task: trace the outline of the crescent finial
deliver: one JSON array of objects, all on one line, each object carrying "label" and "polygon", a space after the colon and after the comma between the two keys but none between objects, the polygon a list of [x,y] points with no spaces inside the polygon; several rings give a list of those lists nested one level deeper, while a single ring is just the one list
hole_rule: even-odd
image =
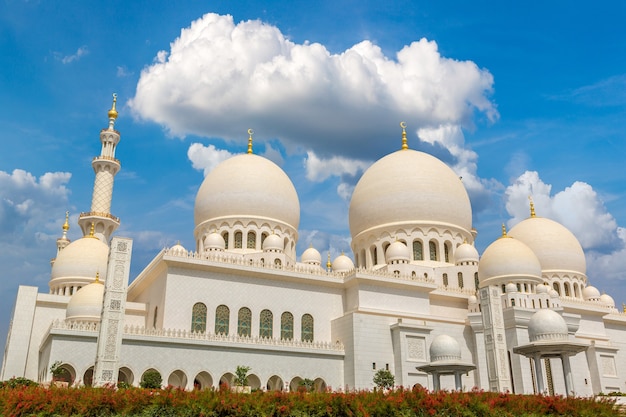
[{"label": "crescent finial", "polygon": [[251,129],[248,129],[247,133],[250,135],[253,135],[254,133],[253,129],[249,128]]},{"label": "crescent finial", "polygon": [[247,132],[248,132],[249,136],[248,141],[248,147],[247,152],[248,154],[252,154],[252,136],[254,132],[252,128],[249,128]]},{"label": "crescent finial", "polygon": [[406,126],[406,122],[400,122],[400,126],[402,129],[406,129],[407,125]]},{"label": "crescent finial", "polygon": [[401,149],[404,150],[408,149],[408,146],[406,132],[406,122],[402,121],[404,122],[400,122],[400,126],[402,129],[402,144]]}]

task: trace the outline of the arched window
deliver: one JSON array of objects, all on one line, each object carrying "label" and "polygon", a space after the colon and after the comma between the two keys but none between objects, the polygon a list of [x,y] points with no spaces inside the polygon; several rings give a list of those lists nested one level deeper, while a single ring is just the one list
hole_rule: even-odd
[{"label": "arched window", "polygon": [[458,287],[460,288],[464,288],[463,274],[460,272],[458,272]]},{"label": "arched window", "polygon": [[430,241],[429,243],[430,259],[432,261],[438,261],[436,244],[434,241]]},{"label": "arched window", "polygon": [[156,328],[158,315],[158,306],[155,306],[153,320],[153,328]]},{"label": "arched window", "polygon": [[201,303],[197,303],[193,305],[192,312],[191,331],[193,332],[202,333],[206,332],[207,308],[205,304]]},{"label": "arched window", "polygon": [[376,247],[374,247],[373,250],[373,264],[376,265],[378,264],[378,252]]},{"label": "arched window", "polygon": [[264,338],[273,338],[273,313],[269,310],[266,309],[261,311],[260,318],[259,337]]},{"label": "arched window", "polygon": [[449,250],[450,252],[449,244],[447,243],[445,244],[444,245],[444,261],[448,263],[450,258],[449,257]]},{"label": "arched window", "polygon": [[314,320],[311,314],[303,314],[301,321],[301,341],[313,342],[314,338]]},{"label": "arched window", "polygon": [[228,232],[224,232],[222,235],[223,238],[225,243],[225,249],[228,249],[229,245],[229,234]]},{"label": "arched window", "polygon": [[261,246],[263,245],[264,241],[268,236],[268,233],[267,232],[263,232],[261,235]]},{"label": "arched window", "polygon": [[569,283],[565,282],[567,283],[564,283],[564,292],[565,296],[570,296],[570,290]]},{"label": "arched window", "polygon": [[556,282],[554,282],[553,284],[553,288],[560,296],[561,294],[560,287],[558,283]]},{"label": "arched window", "polygon": [[423,246],[421,241],[414,241],[413,244],[413,259],[416,260],[423,260]]},{"label": "arched window", "polygon": [[234,237],[235,241],[234,242],[234,248],[237,249],[241,249],[242,247],[242,232],[240,231],[236,231]]},{"label": "arched window", "polygon": [[215,323],[215,334],[219,334],[228,335],[229,333],[229,321],[230,311],[228,307],[224,305],[221,305],[216,308]]},{"label": "arched window", "polygon": [[238,313],[238,328],[237,332],[239,336],[244,336],[251,337],[251,320],[252,318],[250,309],[246,307],[242,307]]},{"label": "arched window", "polygon": [[278,268],[280,268],[282,265],[282,261],[278,258],[277,257],[274,261],[274,266]]},{"label": "arched window", "polygon": [[449,274],[445,273],[443,275],[443,284],[446,288],[449,285],[448,280],[448,275]]},{"label": "arched window", "polygon": [[289,312],[284,312],[281,316],[281,340],[293,340],[293,315]]},{"label": "arched window", "polygon": [[479,281],[478,272],[475,272],[474,275],[474,281],[475,289],[478,289],[479,287]]},{"label": "arched window", "polygon": [[247,237],[247,248],[250,249],[255,249],[256,247],[256,233],[252,232],[248,232]]}]

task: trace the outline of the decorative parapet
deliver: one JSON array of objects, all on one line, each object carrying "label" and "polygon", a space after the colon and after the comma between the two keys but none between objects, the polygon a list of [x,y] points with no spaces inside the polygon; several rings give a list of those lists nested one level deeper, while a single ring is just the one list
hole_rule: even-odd
[{"label": "decorative parapet", "polygon": [[476,295],[476,290],[474,289],[467,288],[463,288],[448,286],[441,285],[437,287],[439,291],[445,291],[443,292],[462,294],[470,296],[472,295]]},{"label": "decorative parapet", "polygon": [[92,216],[102,217],[109,218],[119,223],[120,221],[119,217],[114,216],[109,213],[99,212],[84,212],[80,213],[79,218],[87,217]]},{"label": "decorative parapet", "polygon": [[560,296],[560,299],[564,302],[594,307],[599,308],[603,308],[613,313],[619,313],[624,314],[624,312],[617,311],[616,307],[607,305],[601,301],[594,301],[586,300],[579,298],[568,296]]},{"label": "decorative parapet", "polygon": [[344,352],[344,345],[338,342],[334,343],[328,342],[311,342],[295,340],[286,340],[274,338],[246,337],[246,336],[217,334],[193,332],[188,330],[176,329],[152,329],[141,326],[124,326],[124,335],[131,335],[194,340],[214,342],[226,342],[253,345],[272,346],[294,348],[302,348],[320,350]]},{"label": "decorative parapet", "polygon": [[[146,328],[143,326],[133,326],[126,325],[123,330],[123,335],[134,336],[147,336],[151,337],[214,342],[223,342],[262,346],[273,346],[289,348],[300,348],[329,351],[344,352],[344,347],[342,343],[320,342],[315,341],[311,342],[296,340],[285,340],[273,338],[248,337],[236,335],[227,335],[207,333],[200,333],[182,329],[158,329]],[[86,332],[98,332],[100,327],[100,323],[76,321],[62,320],[57,319],[52,322],[49,328],[48,333],[52,330],[66,330]]]}]

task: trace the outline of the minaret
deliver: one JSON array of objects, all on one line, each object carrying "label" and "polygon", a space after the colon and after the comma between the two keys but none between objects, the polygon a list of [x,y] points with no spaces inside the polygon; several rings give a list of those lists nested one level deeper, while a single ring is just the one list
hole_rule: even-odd
[{"label": "minaret", "polygon": [[92,164],[95,173],[95,177],[91,208],[90,212],[80,214],[78,222],[84,235],[86,235],[90,232],[90,228],[94,225],[94,235],[108,245],[112,233],[116,230],[120,223],[119,218],[114,216],[110,212],[114,180],[114,178],[121,166],[119,161],[115,157],[115,149],[120,139],[120,133],[114,129],[114,124],[118,114],[116,110],[116,105],[117,95],[113,93],[113,101],[112,108],[108,111],[109,124],[108,128],[101,131],[100,136],[100,140],[102,144],[101,154],[93,159]]}]

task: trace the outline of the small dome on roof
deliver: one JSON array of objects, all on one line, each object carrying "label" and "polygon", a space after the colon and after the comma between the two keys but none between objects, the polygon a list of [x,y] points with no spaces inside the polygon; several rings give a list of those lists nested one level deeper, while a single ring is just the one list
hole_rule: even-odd
[{"label": "small dome on roof", "polygon": [[568,337],[568,328],[565,321],[561,315],[554,311],[549,309],[541,309],[534,313],[531,317],[528,324],[528,331],[530,342],[549,340],[566,340]]},{"label": "small dome on roof", "polygon": [[539,294],[546,294],[549,292],[550,288],[548,285],[544,284],[538,284],[536,287],[536,293]]},{"label": "small dome on roof", "polygon": [[613,298],[610,295],[606,294],[602,294],[600,297],[600,302],[604,304],[608,307],[613,308],[615,307],[615,302]]},{"label": "small dome on roof", "polygon": [[216,232],[211,232],[204,240],[204,246],[205,250],[220,251],[225,250],[225,241],[222,235]]},{"label": "small dome on roof", "polygon": [[78,321],[100,321],[103,301],[104,290],[104,286],[101,281],[96,280],[95,282],[87,285],[79,290],[71,297],[66,309],[66,319]]},{"label": "small dome on roof", "polygon": [[549,296],[552,298],[558,298],[560,297],[558,292],[556,290],[552,289],[551,288],[548,292]]},{"label": "small dome on roof", "polygon": [[332,263],[332,270],[335,272],[346,272],[350,271],[354,269],[354,264],[352,260],[347,256],[345,254],[341,254],[334,259]]},{"label": "small dome on roof", "polygon": [[301,259],[302,263],[314,265],[321,265],[321,255],[319,251],[312,247],[307,248],[302,254]]},{"label": "small dome on roof", "polygon": [[457,247],[454,254],[455,262],[457,264],[464,262],[479,262],[479,255],[477,249],[472,245],[468,243],[463,243]]},{"label": "small dome on roof", "polygon": [[598,289],[596,287],[592,286],[587,286],[583,289],[582,294],[584,299],[588,301],[598,301],[600,298],[600,293]]},{"label": "small dome on roof", "polygon": [[177,244],[170,248],[172,249],[169,249],[173,252],[181,254],[184,254],[188,251],[179,243],[181,242],[177,242]]},{"label": "small dome on roof", "polygon": [[386,262],[390,263],[394,261],[410,261],[411,254],[409,248],[403,242],[399,241],[395,241],[387,247],[385,254]]},{"label": "small dome on roof", "polygon": [[509,282],[511,283],[506,284],[506,293],[513,293],[518,292],[517,286],[515,283]]},{"label": "small dome on roof", "polygon": [[477,304],[478,302],[478,300],[476,296],[474,295],[470,295],[468,299],[468,304],[472,304],[470,305]]},{"label": "small dome on roof", "polygon": [[435,337],[432,342],[429,350],[431,362],[444,361],[461,361],[461,350],[459,344],[456,339],[444,334]]},{"label": "small dome on roof", "polygon": [[263,242],[262,247],[263,251],[284,251],[284,245],[283,241],[280,236],[273,233],[266,237]]},{"label": "small dome on roof", "polygon": [[478,270],[481,288],[488,285],[499,285],[514,281],[527,281],[542,282],[541,273],[541,266],[537,257],[530,248],[520,241],[505,235],[488,246],[480,260]]}]

